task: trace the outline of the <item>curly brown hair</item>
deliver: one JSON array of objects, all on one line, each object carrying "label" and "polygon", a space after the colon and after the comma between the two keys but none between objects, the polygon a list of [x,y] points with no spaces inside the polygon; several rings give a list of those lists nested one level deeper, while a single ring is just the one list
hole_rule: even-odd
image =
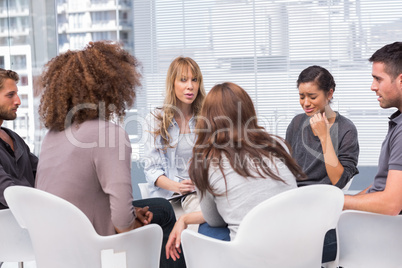
[{"label": "curly brown hair", "polygon": [[139,63],[137,59],[122,48],[119,44],[104,41],[90,42],[83,50],[75,51],[68,51],[50,60],[46,65],[41,77],[40,86],[44,89],[39,108],[40,119],[48,129],[62,131],[74,123],[79,124],[87,120],[99,118],[110,121],[115,115],[121,119],[125,114],[125,110],[133,105],[136,94],[136,88],[141,86],[140,80],[142,76],[139,70]]}]

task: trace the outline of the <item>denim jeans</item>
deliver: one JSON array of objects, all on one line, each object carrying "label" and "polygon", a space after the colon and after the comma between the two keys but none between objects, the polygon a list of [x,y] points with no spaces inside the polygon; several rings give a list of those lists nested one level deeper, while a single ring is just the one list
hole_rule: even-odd
[{"label": "denim jeans", "polygon": [[133,201],[133,206],[138,207],[142,207],[149,206],[149,211],[153,212],[153,218],[151,222],[160,225],[163,231],[163,237],[161,254],[160,263],[160,268],[185,268],[186,266],[183,254],[181,254],[180,259],[174,262],[171,258],[166,260],[165,248],[169,235],[173,228],[176,221],[174,211],[169,201],[163,198],[150,198],[148,199],[144,199]]},{"label": "denim jeans", "polygon": [[204,224],[200,224],[199,227],[198,232],[209,237],[225,241],[230,241],[230,232],[228,228],[226,227],[212,227],[207,224],[209,223],[202,223]]}]

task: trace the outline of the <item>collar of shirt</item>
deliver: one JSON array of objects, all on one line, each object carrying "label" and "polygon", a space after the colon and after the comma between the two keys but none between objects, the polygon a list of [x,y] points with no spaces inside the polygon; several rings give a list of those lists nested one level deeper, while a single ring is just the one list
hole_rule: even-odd
[{"label": "collar of shirt", "polygon": [[391,129],[397,125],[398,124],[402,124],[402,118],[401,111],[398,110],[389,117],[390,121],[389,122],[389,129]]}]

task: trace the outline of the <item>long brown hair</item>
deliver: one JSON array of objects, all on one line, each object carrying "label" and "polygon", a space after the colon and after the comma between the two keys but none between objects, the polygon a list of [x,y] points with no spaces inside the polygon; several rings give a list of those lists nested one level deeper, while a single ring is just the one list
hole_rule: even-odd
[{"label": "long brown hair", "polygon": [[171,138],[168,132],[168,128],[173,123],[173,119],[176,109],[176,98],[174,86],[176,80],[178,80],[187,75],[188,70],[191,70],[192,76],[198,80],[199,84],[199,89],[196,98],[191,106],[194,116],[198,115],[201,109],[202,103],[206,95],[204,87],[202,74],[199,66],[192,58],[179,56],[172,61],[168,69],[166,80],[166,94],[163,107],[158,109],[153,115],[154,115],[159,123],[158,127],[153,132],[155,138],[160,135],[162,139],[163,147],[165,148],[170,147]]},{"label": "long brown hair", "polygon": [[287,151],[285,147],[283,139],[274,136],[266,132],[264,128],[258,125],[256,114],[253,103],[251,99],[244,89],[233,83],[228,82],[215,85],[210,91],[206,97],[199,116],[196,127],[196,132],[198,136],[196,143],[193,149],[193,157],[189,169],[189,174],[196,187],[200,190],[202,196],[207,191],[214,194],[208,179],[208,170],[210,165],[217,165],[223,174],[226,184],[226,179],[223,169],[222,157],[225,156],[236,173],[245,177],[256,177],[256,173],[262,177],[268,176],[276,180],[283,181],[277,174],[277,167],[267,164],[267,159],[274,163],[274,158],[278,159],[287,166],[292,173],[297,179],[301,179],[305,177],[304,173]]}]

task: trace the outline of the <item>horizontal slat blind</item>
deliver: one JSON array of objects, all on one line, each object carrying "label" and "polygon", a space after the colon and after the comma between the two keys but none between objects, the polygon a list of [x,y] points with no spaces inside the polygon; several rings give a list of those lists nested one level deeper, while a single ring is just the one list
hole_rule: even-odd
[{"label": "horizontal slat blind", "polygon": [[402,40],[402,20],[400,16],[402,8],[402,1],[348,0],[218,0],[152,0],[148,1],[134,0],[134,18],[135,54],[142,62],[144,71],[143,88],[137,100],[137,106],[140,116],[144,116],[154,107],[163,105],[165,78],[169,63],[176,57],[180,55],[192,57],[197,61],[202,70],[207,91],[216,83],[227,81],[235,82],[247,90],[254,102],[261,122],[270,132],[284,137],[287,126],[295,115],[303,112],[299,105],[296,81],[299,74],[304,68],[314,64],[327,68],[333,75],[337,84],[332,107],[354,122],[359,132],[360,152],[359,165],[376,165],[382,140],[386,134],[388,117],[395,109],[384,110],[379,107],[375,93],[370,91],[371,79],[371,65],[367,60],[377,49],[388,43]]}]

